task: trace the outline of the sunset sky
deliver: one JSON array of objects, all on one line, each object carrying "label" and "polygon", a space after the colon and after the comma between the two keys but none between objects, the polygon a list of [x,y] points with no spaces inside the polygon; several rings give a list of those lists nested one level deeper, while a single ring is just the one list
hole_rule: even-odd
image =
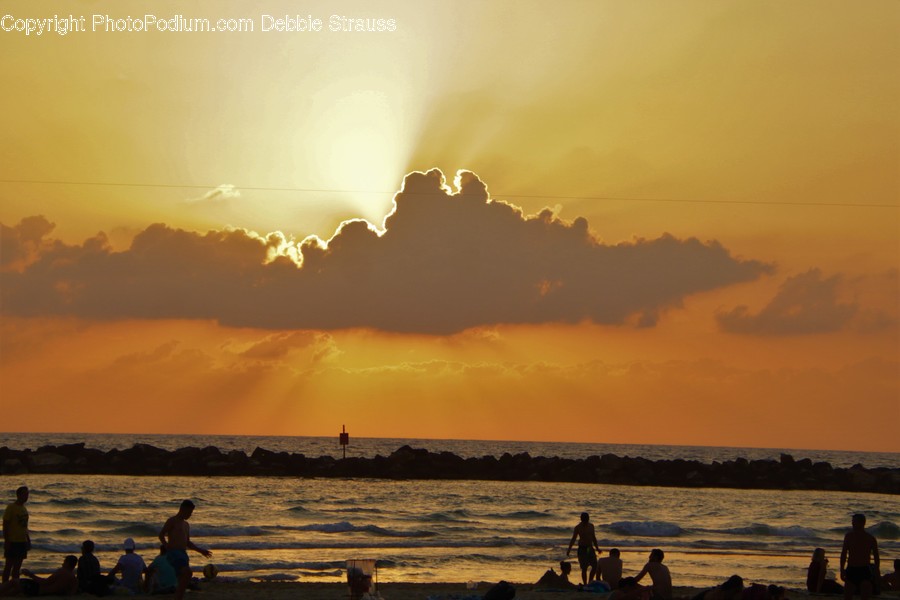
[{"label": "sunset sky", "polygon": [[[344,423],[353,436],[497,439],[900,451],[900,2],[889,1],[540,1],[424,0],[420,2],[7,1],[0,3],[0,114],[4,115],[0,164],[0,431],[28,431],[336,435]],[[250,22],[254,31],[138,31],[149,17],[177,25],[201,18],[229,27]],[[264,31],[284,17],[322,21],[322,31]],[[330,31],[348,23],[385,31]],[[60,32],[83,16],[83,31]],[[113,29],[130,16],[132,31]],[[45,18],[42,33],[24,31]]]}]

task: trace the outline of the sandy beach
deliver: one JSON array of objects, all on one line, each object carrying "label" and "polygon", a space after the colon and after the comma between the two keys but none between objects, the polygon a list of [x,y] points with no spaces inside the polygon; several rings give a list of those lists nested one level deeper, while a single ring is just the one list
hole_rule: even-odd
[{"label": "sandy beach", "polygon": [[[239,600],[244,599],[267,600],[332,600],[349,598],[348,586],[343,583],[253,582],[214,582],[204,583],[201,592],[189,592],[188,596],[200,600]],[[467,589],[466,582],[449,583],[379,583],[378,593],[385,600],[460,600],[480,597],[494,584],[482,581],[474,590]],[[577,591],[558,591],[536,588],[531,584],[514,584],[516,588],[516,598],[523,600],[547,600],[582,599],[593,596],[604,599],[609,594],[595,594]],[[702,588],[675,586],[674,598],[690,598]],[[785,596],[789,600],[811,597],[805,590],[788,589]],[[878,598],[889,600],[900,598],[899,592],[883,592]],[[823,598],[840,598],[837,596],[816,596]]]}]

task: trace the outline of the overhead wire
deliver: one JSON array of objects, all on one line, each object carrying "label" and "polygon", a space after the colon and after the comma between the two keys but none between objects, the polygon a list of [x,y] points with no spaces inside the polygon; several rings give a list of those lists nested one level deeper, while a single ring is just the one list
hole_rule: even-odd
[{"label": "overhead wire", "polygon": [[[735,199],[663,198],[655,197],[599,196],[589,195],[519,194],[490,192],[492,198],[588,201],[647,202],[668,203],[690,203],[732,205],[792,206],[862,208],[900,208],[900,204],[862,202],[858,203],[849,202],[795,201],[778,201]],[[175,189],[203,189],[213,192],[224,187],[240,190],[279,192],[351,194],[394,195],[399,190],[387,191],[329,188],[249,186],[226,184],[213,185],[116,182],[0,179],[0,184],[53,185]]]}]

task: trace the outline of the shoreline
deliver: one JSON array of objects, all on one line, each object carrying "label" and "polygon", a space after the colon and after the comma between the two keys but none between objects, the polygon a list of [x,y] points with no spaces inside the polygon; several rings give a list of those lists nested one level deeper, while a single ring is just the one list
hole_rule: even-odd
[{"label": "shoreline", "polygon": [[136,444],[129,449],[104,451],[90,448],[83,442],[21,450],[0,447],[0,475],[57,474],[87,475],[186,476],[282,476],[310,478],[355,478],[409,480],[474,480],[558,482],[670,487],[841,491],[900,495],[900,468],[854,466],[845,468],[807,459],[795,460],[790,454],[781,454],[780,460],[748,460],[744,458],[708,464],[696,460],[668,459],[652,460],[607,454],[580,459],[552,457],[532,457],[526,452],[476,458],[464,458],[450,452],[434,452],[404,445],[386,457],[336,459],[330,456],[308,457],[303,454],[269,451],[258,447],[249,455],[239,449],[224,453],[213,445],[204,448],[186,447],[171,451],[146,444]]},{"label": "shoreline", "polygon": [[[261,600],[293,600],[299,597],[305,600],[326,600],[349,597],[349,589],[346,583],[296,582],[218,582],[214,580],[202,583],[201,592],[194,597],[210,600],[235,600],[245,598],[255,598]],[[496,582],[481,581],[474,590],[468,588],[466,582],[420,583],[397,582],[391,583],[379,582],[377,592],[385,600],[457,600],[482,597]],[[605,598],[609,595],[576,590],[555,590],[535,587],[533,583],[510,582],[516,587],[516,598],[523,600],[557,599],[562,600],[595,597]],[[804,589],[786,588],[785,600],[794,600],[815,597],[839,599],[843,596],[811,594]],[[673,596],[675,600],[689,599],[705,588],[690,586],[673,586]],[[898,591],[883,592],[877,598],[888,600],[900,598]],[[746,586],[758,582],[745,582]],[[723,575],[722,582],[728,577]]]}]

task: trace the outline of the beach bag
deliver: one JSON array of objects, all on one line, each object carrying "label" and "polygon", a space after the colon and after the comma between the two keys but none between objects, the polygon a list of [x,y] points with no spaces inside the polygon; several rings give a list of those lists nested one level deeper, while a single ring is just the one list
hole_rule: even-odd
[{"label": "beach bag", "polygon": [[515,587],[505,581],[500,581],[500,582],[491,587],[483,596],[483,600],[512,600],[515,596]]}]

